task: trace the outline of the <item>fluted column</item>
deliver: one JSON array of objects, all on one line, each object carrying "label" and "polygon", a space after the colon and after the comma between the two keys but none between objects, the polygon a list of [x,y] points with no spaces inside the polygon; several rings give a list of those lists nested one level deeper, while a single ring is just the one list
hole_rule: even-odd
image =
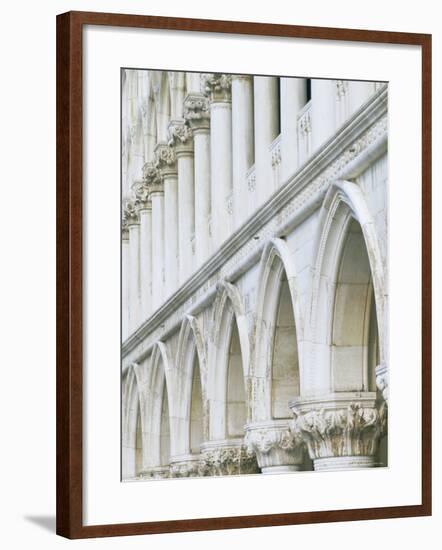
[{"label": "fluted column", "polygon": [[130,258],[129,237],[129,231],[127,221],[125,217],[123,217],[122,226],[122,279],[122,337],[124,341],[129,335],[129,267]]},{"label": "fluted column", "polygon": [[312,129],[312,147],[313,151],[320,147],[334,133],[336,126],[336,108],[337,94],[336,81],[327,79],[312,79],[311,83],[312,107],[311,119]]},{"label": "fluted column", "polygon": [[239,226],[244,221],[247,216],[247,204],[248,198],[247,179],[246,175],[248,170],[252,165],[254,161],[254,121],[253,92],[253,77],[249,75],[232,75],[232,142],[233,192],[234,224],[235,228]]},{"label": "fluted column", "polygon": [[210,109],[211,125],[210,129],[211,151],[211,218],[212,240],[212,250],[216,250],[227,238],[231,234],[233,225],[232,196],[232,121],[231,98],[231,75],[210,73],[202,75],[202,91],[210,100]]},{"label": "fluted column", "polygon": [[152,311],[154,311],[162,304],[164,297],[164,190],[160,175],[153,163],[148,163],[143,167],[144,179],[149,190],[152,206]]},{"label": "fluted column", "polygon": [[303,440],[306,445],[315,470],[331,470],[354,469],[373,467],[377,465],[377,456],[380,438],[386,433],[387,425],[387,407],[384,403],[378,407],[375,392],[340,392],[319,397],[294,399],[289,405],[294,415],[292,430],[295,436]]},{"label": "fluted column", "polygon": [[139,216],[136,205],[134,201],[126,201],[124,215],[127,222],[129,237],[129,275],[128,282],[129,286],[128,290],[129,300],[129,331],[131,332],[136,329],[140,321],[141,302],[140,297],[140,259],[139,255],[140,249],[140,239]]},{"label": "fluted column", "polygon": [[298,115],[303,106],[307,103],[307,90],[306,79],[298,78],[285,78],[280,78],[281,100],[281,148],[282,182],[286,181],[289,176],[295,172],[299,164],[298,153],[298,134],[297,123]]},{"label": "fluted column", "polygon": [[152,310],[152,212],[151,202],[148,188],[144,182],[136,182],[132,188],[137,198],[138,207],[140,222],[140,283],[141,305],[141,317],[143,321],[148,318]]},{"label": "fluted column", "polygon": [[278,134],[279,127],[278,90],[278,78],[274,77],[254,76],[254,129],[255,151],[256,191],[257,205],[261,204],[265,199],[271,195],[274,190],[272,170],[272,162],[270,150],[270,146]]},{"label": "fluted column", "polygon": [[194,182],[195,186],[194,190],[195,198],[195,253],[196,265],[199,266],[209,257],[210,243],[209,225],[210,207],[210,120],[208,99],[201,94],[189,94],[185,100],[185,118],[192,130],[194,138]]},{"label": "fluted column", "polygon": [[174,148],[164,144],[158,144],[155,151],[156,157],[156,165],[161,175],[164,188],[164,233],[165,245],[164,249],[165,263],[165,299],[178,289],[179,282],[178,253],[178,182],[176,158]]},{"label": "fluted column", "polygon": [[178,200],[179,266],[179,283],[182,284],[189,278],[193,271],[193,260],[192,241],[195,229],[194,222],[195,211],[194,182],[194,159],[193,136],[191,130],[184,120],[172,121],[169,125],[169,142],[175,146],[175,151],[177,159],[178,177]]}]

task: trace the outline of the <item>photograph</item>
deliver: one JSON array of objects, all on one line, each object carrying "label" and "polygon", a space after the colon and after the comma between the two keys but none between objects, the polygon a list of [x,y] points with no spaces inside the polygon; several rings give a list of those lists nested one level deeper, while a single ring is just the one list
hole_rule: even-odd
[{"label": "photograph", "polygon": [[389,248],[388,83],[281,75],[190,72],[127,67],[120,72],[121,130],[121,480],[132,482],[197,477],[325,472],[388,467]]}]

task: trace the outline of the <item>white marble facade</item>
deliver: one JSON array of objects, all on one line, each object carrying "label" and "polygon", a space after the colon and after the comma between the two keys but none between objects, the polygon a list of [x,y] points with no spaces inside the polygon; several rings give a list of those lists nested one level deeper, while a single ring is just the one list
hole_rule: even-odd
[{"label": "white marble facade", "polygon": [[387,121],[388,87],[382,83],[298,78],[140,70],[122,71],[122,479],[140,479],[361,468],[387,466],[388,338],[388,198]]}]

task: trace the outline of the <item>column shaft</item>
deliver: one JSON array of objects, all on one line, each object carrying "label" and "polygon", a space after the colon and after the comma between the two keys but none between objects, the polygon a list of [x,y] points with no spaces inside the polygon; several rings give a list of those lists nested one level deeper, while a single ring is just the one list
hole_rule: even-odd
[{"label": "column shaft", "polygon": [[160,306],[163,300],[164,292],[163,278],[164,272],[164,195],[163,191],[156,190],[151,194],[152,206],[152,304],[154,312]]},{"label": "column shaft", "polygon": [[255,143],[255,157],[257,205],[261,204],[273,191],[272,170],[270,146],[279,133],[279,112],[278,105],[279,101],[278,92],[278,77],[270,77],[254,76],[254,117],[255,129],[254,133]]},{"label": "column shaft", "polygon": [[165,224],[164,228],[165,246],[165,297],[170,296],[178,287],[178,194],[178,182],[176,174],[164,175],[164,208]]},{"label": "column shaft", "polygon": [[150,202],[147,207],[140,210],[140,275],[141,297],[141,313],[143,322],[150,315],[152,307],[151,301],[152,279],[152,212]]},{"label": "column shaft", "polygon": [[319,147],[334,133],[336,126],[336,81],[327,79],[312,79],[311,83],[312,105],[312,145],[313,151]]},{"label": "column shaft", "polygon": [[122,244],[122,248],[121,252],[122,256],[122,305],[121,303],[122,311],[122,337],[124,341],[129,334],[129,266],[130,256],[129,239],[128,228],[123,229]]},{"label": "column shaft", "polygon": [[194,159],[195,167],[195,251],[197,266],[199,266],[209,257],[210,243],[210,237],[208,228],[210,212],[210,137],[208,129],[202,129],[194,132],[194,139],[195,155]]},{"label": "column shaft", "polygon": [[307,102],[307,90],[306,79],[296,78],[281,78],[281,152],[282,174],[282,182],[286,181],[287,178],[296,171],[299,163],[298,154],[298,142],[297,119],[299,111]]},{"label": "column shaft", "polygon": [[253,109],[253,80],[251,76],[241,75],[233,75],[232,80],[232,164],[233,172],[232,176],[233,184],[234,226],[237,227],[246,219],[248,209],[247,206],[248,194],[246,172],[252,165],[254,161],[254,132]]},{"label": "column shaft", "polygon": [[190,276],[193,270],[193,261],[192,240],[195,228],[194,221],[195,212],[194,181],[194,163],[193,152],[180,152],[177,147],[178,182],[178,216],[179,238],[179,274],[180,284],[186,281]]},{"label": "column shaft", "polygon": [[140,307],[141,303],[140,296],[140,230],[139,223],[130,223],[129,226],[129,309],[130,329],[131,333],[139,325],[140,319]]}]

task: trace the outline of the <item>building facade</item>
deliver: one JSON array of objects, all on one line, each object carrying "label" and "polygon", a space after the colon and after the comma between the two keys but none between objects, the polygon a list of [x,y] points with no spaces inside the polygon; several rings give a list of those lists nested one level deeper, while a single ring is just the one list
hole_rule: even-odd
[{"label": "building facade", "polygon": [[144,70],[123,70],[122,83],[122,478],[137,479],[360,468],[387,465],[388,337],[388,233],[387,84],[370,82]]}]

